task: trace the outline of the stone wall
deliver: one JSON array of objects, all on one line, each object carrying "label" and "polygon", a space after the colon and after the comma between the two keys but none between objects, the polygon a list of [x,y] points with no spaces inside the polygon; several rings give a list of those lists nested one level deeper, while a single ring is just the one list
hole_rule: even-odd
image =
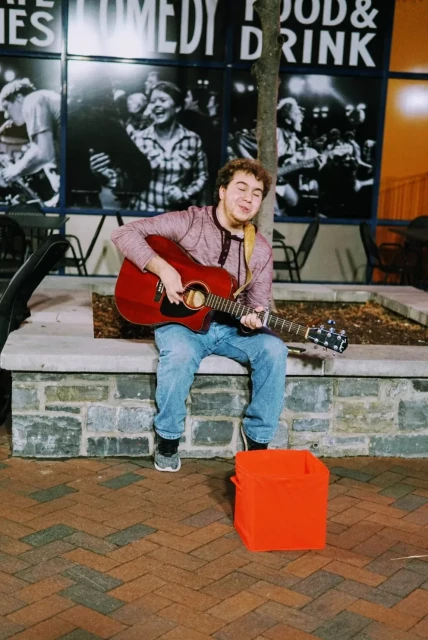
[{"label": "stone wall", "polygon": [[[63,374],[13,373],[12,423],[14,455],[26,457],[125,456],[147,456],[153,452],[153,430],[155,374]],[[276,448],[308,448],[322,456],[371,455],[379,456],[428,457],[428,379],[354,378],[315,377],[290,377],[287,381],[286,400],[278,431],[272,446]],[[188,412],[181,450],[182,455],[188,457],[232,457],[242,446],[239,430],[241,419],[249,400],[249,381],[246,376],[220,375],[197,375],[188,400]]]}]

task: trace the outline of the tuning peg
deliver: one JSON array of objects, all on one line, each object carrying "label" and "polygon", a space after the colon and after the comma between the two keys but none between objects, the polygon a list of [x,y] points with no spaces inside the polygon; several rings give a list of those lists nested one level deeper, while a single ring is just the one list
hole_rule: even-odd
[{"label": "tuning peg", "polygon": [[345,330],[341,330],[340,333],[341,335],[346,336],[346,331]]},{"label": "tuning peg", "polygon": [[328,322],[329,325],[335,325],[336,323],[333,319],[329,319]]}]

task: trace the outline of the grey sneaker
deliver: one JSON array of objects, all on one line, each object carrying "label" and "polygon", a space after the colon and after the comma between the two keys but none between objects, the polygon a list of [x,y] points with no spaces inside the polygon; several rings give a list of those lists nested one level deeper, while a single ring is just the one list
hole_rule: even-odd
[{"label": "grey sneaker", "polygon": [[154,457],[154,466],[158,471],[177,472],[181,467],[181,460],[178,451],[179,438],[171,440],[163,438],[157,434],[157,445]]},{"label": "grey sneaker", "polygon": [[252,439],[246,434],[242,425],[241,426],[241,434],[243,441],[244,445],[244,449],[247,451],[256,450],[266,450],[268,447],[268,443],[261,443],[257,442]]}]

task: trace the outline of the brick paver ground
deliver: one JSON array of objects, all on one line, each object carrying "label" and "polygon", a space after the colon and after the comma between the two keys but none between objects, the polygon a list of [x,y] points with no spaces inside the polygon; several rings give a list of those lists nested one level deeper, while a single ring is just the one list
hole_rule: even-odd
[{"label": "brick paver ground", "polygon": [[63,461],[29,460],[10,457],[9,436],[2,430],[0,438],[0,639],[35,640],[208,640],[420,640],[428,637],[428,460],[353,458],[324,460],[331,472],[327,547],[323,551],[250,553],[233,528],[233,462],[218,460],[184,460],[179,474],[164,474],[154,471],[150,460],[120,459],[75,459]]}]

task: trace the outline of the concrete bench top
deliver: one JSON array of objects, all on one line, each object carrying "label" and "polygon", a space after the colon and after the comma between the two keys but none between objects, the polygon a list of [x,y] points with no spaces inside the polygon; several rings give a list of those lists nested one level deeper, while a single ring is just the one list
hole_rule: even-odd
[{"label": "concrete bench top", "polygon": [[[1,367],[7,370],[17,371],[108,373],[151,373],[157,369],[157,351],[152,341],[108,339],[94,339],[91,297],[93,291],[106,294],[113,293],[115,280],[111,278],[50,277],[46,278],[31,299],[30,305],[32,316],[18,330],[11,333],[1,355]],[[423,377],[428,377],[428,347],[350,345],[344,354],[335,354],[308,343],[294,343],[306,349],[304,354],[289,357],[288,376]],[[363,301],[373,299],[391,309],[399,312],[428,326],[428,294],[412,287],[288,284],[274,284],[274,296],[276,300]],[[246,375],[249,370],[230,359],[218,356],[203,359],[198,374]]]}]

